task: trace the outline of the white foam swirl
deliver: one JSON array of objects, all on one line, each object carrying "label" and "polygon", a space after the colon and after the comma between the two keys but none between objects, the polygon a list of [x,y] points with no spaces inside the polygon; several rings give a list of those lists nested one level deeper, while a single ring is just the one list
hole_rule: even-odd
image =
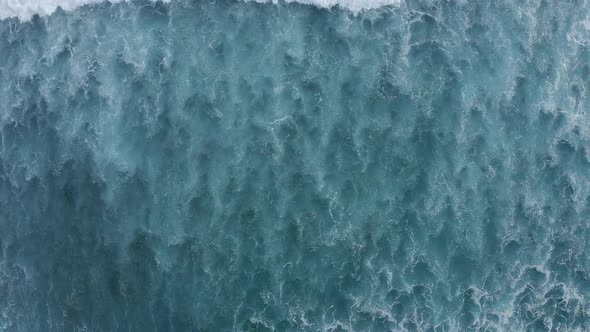
[{"label": "white foam swirl", "polygon": [[[0,19],[4,19],[13,17],[17,17],[22,21],[28,21],[36,14],[41,16],[50,15],[59,7],[67,11],[72,10],[84,5],[99,3],[106,0],[0,0]],[[286,0],[286,2],[297,2],[325,8],[333,7],[338,5],[357,13],[365,9],[371,9],[389,5],[398,5],[402,0]],[[258,2],[268,2],[277,3],[277,0],[252,0]],[[109,0],[111,3],[120,2],[126,0]],[[165,3],[170,0],[164,0]]]}]

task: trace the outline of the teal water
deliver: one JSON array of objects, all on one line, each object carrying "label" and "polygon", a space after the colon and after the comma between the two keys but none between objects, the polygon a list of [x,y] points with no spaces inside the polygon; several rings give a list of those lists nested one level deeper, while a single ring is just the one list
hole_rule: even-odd
[{"label": "teal water", "polygon": [[137,1],[116,4],[102,3],[23,22],[11,17],[0,22],[0,331],[589,331],[590,325],[590,2],[586,1],[443,1],[413,0],[355,14],[344,8],[323,9],[301,4],[174,0],[168,4]]}]

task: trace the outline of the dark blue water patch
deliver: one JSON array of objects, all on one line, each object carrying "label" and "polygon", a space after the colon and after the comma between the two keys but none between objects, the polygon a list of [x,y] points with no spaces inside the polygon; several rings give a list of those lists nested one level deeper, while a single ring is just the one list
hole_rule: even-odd
[{"label": "dark blue water patch", "polygon": [[589,145],[590,37],[587,27],[588,5],[582,2],[514,1],[447,2],[415,1],[355,14],[339,7],[329,10],[293,3],[213,2],[173,1],[169,4],[134,1],[115,4],[103,3],[20,23],[13,19],[0,21],[0,168],[0,329],[11,331],[173,331],[294,331],[298,330],[357,331],[582,331],[590,329],[588,254],[590,203]]}]

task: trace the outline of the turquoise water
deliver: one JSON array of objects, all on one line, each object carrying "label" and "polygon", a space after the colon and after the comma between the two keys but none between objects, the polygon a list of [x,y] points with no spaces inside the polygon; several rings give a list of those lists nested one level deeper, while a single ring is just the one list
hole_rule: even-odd
[{"label": "turquoise water", "polygon": [[323,9],[302,4],[174,0],[168,4],[143,1],[86,6],[23,22],[10,17],[0,23],[0,331],[589,331],[590,325],[590,5],[589,1],[408,1],[355,14],[344,8]]}]

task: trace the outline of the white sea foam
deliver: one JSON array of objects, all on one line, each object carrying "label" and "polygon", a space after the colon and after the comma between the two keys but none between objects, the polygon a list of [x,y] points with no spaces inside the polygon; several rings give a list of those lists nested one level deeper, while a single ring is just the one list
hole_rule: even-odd
[{"label": "white sea foam", "polygon": [[[50,15],[59,7],[67,11],[72,10],[84,5],[100,3],[106,0],[0,0],[0,19],[16,17],[23,21],[28,21],[36,14],[41,16]],[[402,0],[286,0],[286,2],[297,2],[305,4],[313,5],[324,8],[330,8],[338,5],[357,13],[365,9],[372,9],[384,6],[393,5],[399,5]],[[278,0],[251,0],[257,2],[267,2],[278,3]],[[109,0],[111,3],[120,2],[126,0]],[[171,0],[164,0],[165,3]]]},{"label": "white sea foam", "polygon": [[[284,0],[287,2],[297,2],[310,5],[313,5],[324,8],[330,8],[336,6],[344,7],[356,13],[366,9],[372,9],[385,6],[392,5],[399,5],[401,2],[401,0]],[[251,0],[258,2],[268,2],[277,3],[280,1],[274,0]]]},{"label": "white sea foam", "polygon": [[[92,4],[102,2],[104,0],[0,0],[0,19],[3,19],[13,17],[17,17],[24,22],[30,20],[33,15],[37,14],[41,16],[49,15],[55,11],[59,7],[67,11],[74,9],[87,4]],[[121,0],[109,0],[112,2],[118,2]]]}]

